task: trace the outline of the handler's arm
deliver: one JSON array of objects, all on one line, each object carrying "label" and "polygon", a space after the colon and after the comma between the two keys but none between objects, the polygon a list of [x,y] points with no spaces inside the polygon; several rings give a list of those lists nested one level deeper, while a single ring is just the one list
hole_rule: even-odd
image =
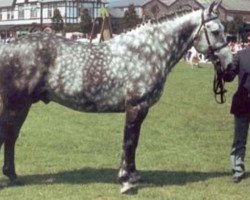
[{"label": "handler's arm", "polygon": [[233,64],[229,65],[226,69],[224,73],[223,79],[225,80],[223,81],[229,82],[233,81],[235,77],[239,72],[239,56],[237,52],[234,56],[233,60]]}]

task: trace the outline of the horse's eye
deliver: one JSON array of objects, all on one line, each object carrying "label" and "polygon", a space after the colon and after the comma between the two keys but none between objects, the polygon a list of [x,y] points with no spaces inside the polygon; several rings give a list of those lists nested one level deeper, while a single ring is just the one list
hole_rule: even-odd
[{"label": "horse's eye", "polygon": [[214,36],[218,36],[219,35],[219,31],[217,29],[216,31],[212,31],[212,33]]}]

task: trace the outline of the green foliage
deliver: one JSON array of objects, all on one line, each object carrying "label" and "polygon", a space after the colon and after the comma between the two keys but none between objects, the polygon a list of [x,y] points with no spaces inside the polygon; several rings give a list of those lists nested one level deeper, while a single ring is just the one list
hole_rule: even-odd
[{"label": "green foliage", "polygon": [[91,31],[92,25],[91,21],[92,23],[92,19],[89,13],[88,9],[84,8],[86,9],[82,9],[81,11],[81,15],[80,13],[81,19],[80,26],[83,33],[90,33]]},{"label": "green foliage", "polygon": [[[229,157],[233,134],[233,118],[229,113],[232,94],[236,87],[236,82],[225,85],[228,90],[226,103],[222,105],[215,103],[212,91],[213,69],[211,65],[204,65],[198,69],[192,69],[188,64],[181,62],[173,70],[166,81],[165,90],[161,99],[150,111],[142,126],[141,135],[137,152],[137,166],[142,176],[142,181],[137,195],[125,196],[119,193],[120,186],[116,181],[121,154],[124,120],[124,114],[104,114],[82,113],[73,111],[53,103],[46,105],[39,103],[33,106],[23,127],[16,148],[16,168],[20,178],[26,185],[19,187],[11,187],[0,190],[0,200],[57,200],[121,200],[125,199],[134,200],[248,200],[250,195],[249,185],[250,149],[248,145],[246,160],[248,178],[239,184],[231,183],[231,171]],[[7,185],[7,179],[0,173],[0,183]],[[4,162],[1,154],[0,163]]]},{"label": "green foliage", "polygon": [[67,32],[81,32],[81,29],[80,24],[66,24],[68,25],[64,26],[64,31]]},{"label": "green foliage", "polygon": [[137,14],[136,13],[135,7],[132,3],[131,5],[129,5],[128,9],[124,14],[124,18],[123,18],[124,20],[125,28],[128,29],[134,28],[136,25],[140,23],[140,20]]},{"label": "green foliage", "polygon": [[238,34],[243,27],[244,26],[244,22],[242,17],[240,16],[235,16],[233,20],[228,22],[223,23],[225,24],[226,32],[227,32],[234,35]]},{"label": "green foliage", "polygon": [[52,28],[56,33],[61,31],[63,30],[64,22],[59,9],[55,9],[53,14],[52,21]]}]

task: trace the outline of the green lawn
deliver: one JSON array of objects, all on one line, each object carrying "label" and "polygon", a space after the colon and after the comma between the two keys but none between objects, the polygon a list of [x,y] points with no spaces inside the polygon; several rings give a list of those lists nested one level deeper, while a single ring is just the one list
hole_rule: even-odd
[{"label": "green lawn", "polygon": [[[116,183],[116,177],[120,161],[123,133],[124,114],[90,114],[76,112],[52,103],[48,105],[41,103],[35,104],[31,110],[20,135],[16,149],[16,170],[25,185],[18,187],[6,187],[0,191],[0,200],[29,200],[59,199],[72,200],[101,199],[114,200],[119,199],[180,200],[241,200],[250,199],[250,177],[239,184],[231,183],[231,172],[229,156],[231,147],[233,126],[233,118],[229,113],[231,97],[236,85],[235,83],[228,84],[227,102],[221,106],[214,101],[212,90],[213,70],[209,64],[197,69],[193,69],[187,64],[182,62],[177,65],[169,76],[166,84],[165,91],[159,103],[154,106],[144,122],[137,154],[137,166],[143,178],[137,195],[129,196],[119,194],[120,185]],[[246,165],[250,167],[250,152],[247,148]],[[7,185],[7,178],[0,174],[0,183]],[[2,164],[3,156],[1,151],[0,161]]]}]

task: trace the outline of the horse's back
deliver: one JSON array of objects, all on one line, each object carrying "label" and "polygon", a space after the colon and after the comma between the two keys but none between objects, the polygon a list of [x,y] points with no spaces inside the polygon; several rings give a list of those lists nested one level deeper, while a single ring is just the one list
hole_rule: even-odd
[{"label": "horse's back", "polygon": [[32,103],[42,100],[45,102],[54,101],[63,105],[77,110],[88,111],[122,111],[123,109],[123,84],[117,78],[110,67],[111,57],[107,56],[108,51],[106,44],[92,45],[88,43],[83,44],[50,34],[43,34],[31,34],[25,37],[19,39],[1,48],[0,53],[0,86],[3,93],[7,94],[8,99],[16,99],[17,95],[19,100],[23,99],[28,100]]}]

